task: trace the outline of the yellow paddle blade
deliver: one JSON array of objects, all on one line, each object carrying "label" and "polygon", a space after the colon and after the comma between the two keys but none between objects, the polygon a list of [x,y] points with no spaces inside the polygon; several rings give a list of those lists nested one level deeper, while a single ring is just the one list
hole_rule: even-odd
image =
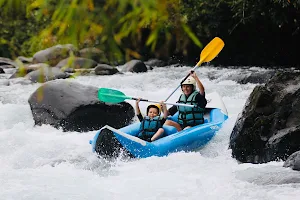
[{"label": "yellow paddle blade", "polygon": [[200,55],[200,60],[197,64],[196,66],[200,66],[202,63],[211,61],[213,59],[218,55],[223,48],[225,44],[224,44],[223,40],[218,37],[215,37],[211,42],[207,44],[205,48],[203,49]]}]

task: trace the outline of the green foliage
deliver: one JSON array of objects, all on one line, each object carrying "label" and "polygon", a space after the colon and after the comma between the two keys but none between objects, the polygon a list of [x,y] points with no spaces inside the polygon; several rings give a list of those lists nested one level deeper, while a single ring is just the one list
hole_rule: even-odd
[{"label": "green foliage", "polygon": [[183,12],[188,20],[188,24],[192,24],[194,30],[199,38],[206,37],[211,37],[215,35],[219,32],[223,32],[222,28],[225,24],[228,33],[231,34],[239,25],[244,25],[266,23],[270,25],[276,26],[279,28],[289,23],[294,23],[294,27],[297,28],[299,19],[299,12],[300,0],[262,0],[258,1],[254,0],[185,0],[183,4],[184,6]]},{"label": "green foliage", "polygon": [[212,38],[218,35],[218,31],[224,22],[228,23],[232,14],[226,0],[184,0],[183,3],[183,12],[188,22],[192,27],[194,32],[196,32],[199,38]]},{"label": "green foliage", "polygon": [[31,38],[36,35],[39,31],[45,27],[45,21],[46,23],[45,17],[43,20],[37,21],[35,17],[33,12],[29,13],[26,6],[32,2],[32,0],[21,0],[23,1],[15,0],[10,1],[6,0],[0,0],[0,9],[4,11],[0,13],[0,49],[4,52],[9,52],[9,57],[15,57],[19,55],[30,56],[34,51],[39,48],[31,49],[32,43]]},{"label": "green foliage", "polygon": [[299,14],[300,0],[221,0],[0,0],[0,54],[10,51],[12,57],[20,55],[30,56],[37,51],[54,45],[70,43],[79,48],[90,47],[97,47],[105,54],[103,59],[118,62],[133,58],[141,58],[145,55],[153,55],[166,58],[171,55],[177,54],[186,56],[192,52],[198,53],[202,45],[198,39],[207,42],[216,36],[230,38],[230,42],[234,42],[236,38],[231,38],[230,35],[239,36],[246,32],[250,32],[259,27],[262,34],[268,35],[271,27],[272,31],[292,32],[289,34],[295,36],[299,33]]},{"label": "green foliage", "polygon": [[[92,0],[60,0],[56,1],[52,0],[0,0],[0,7],[6,8],[3,15],[14,21],[16,17],[21,17],[26,25],[31,23],[37,26],[31,28],[26,32],[28,41],[20,41],[19,45],[23,44],[27,48],[29,40],[31,44],[31,51],[55,45],[59,43],[63,44],[67,43],[71,43],[78,47],[91,46],[97,46],[106,53],[110,60],[115,59],[123,59],[124,54],[128,60],[131,57],[140,57],[139,52],[135,51],[135,47],[143,45],[149,46],[153,53],[159,48],[163,48],[172,39],[172,35],[178,38],[178,47],[182,52],[184,47],[179,45],[186,40],[191,40],[201,48],[201,43],[186,23],[181,12],[181,0],[134,0],[121,0],[94,1]],[[9,10],[18,11],[23,10],[16,16],[9,15]],[[8,29],[13,30],[12,26],[7,25]],[[149,30],[149,34],[144,34],[145,30]],[[15,34],[9,34],[9,37],[15,36]],[[37,35],[31,34],[40,32]]]},{"label": "green foliage", "polygon": [[293,10],[298,9],[300,5],[300,0],[293,1],[283,0],[263,0],[259,1],[251,0],[246,1],[244,0],[237,0],[235,1],[228,1],[228,5],[230,5],[233,12],[233,18],[244,24],[256,22],[259,19],[268,19],[270,23],[279,26],[281,26],[289,22],[288,18]]}]

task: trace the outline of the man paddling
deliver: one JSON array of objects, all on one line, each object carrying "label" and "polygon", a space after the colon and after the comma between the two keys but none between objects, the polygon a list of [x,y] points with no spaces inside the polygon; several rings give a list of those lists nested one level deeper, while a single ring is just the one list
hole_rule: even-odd
[{"label": "man paddling", "polygon": [[[179,98],[178,103],[180,103],[197,106],[193,108],[192,107],[178,106],[172,106],[168,111],[168,115],[174,115],[178,110],[179,112],[178,119],[178,123],[171,120],[167,120],[164,125],[174,126],[178,131],[198,125],[204,123],[204,119],[203,116],[205,111],[205,107],[207,103],[205,96],[205,90],[203,85],[198,77],[195,72],[190,72],[190,76],[186,80],[181,83],[181,87],[183,94]],[[195,88],[197,84],[199,91]]]}]

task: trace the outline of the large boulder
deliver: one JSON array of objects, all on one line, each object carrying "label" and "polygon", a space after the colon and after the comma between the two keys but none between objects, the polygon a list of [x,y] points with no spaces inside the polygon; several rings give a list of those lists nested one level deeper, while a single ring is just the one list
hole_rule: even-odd
[{"label": "large boulder", "polygon": [[243,84],[252,83],[256,84],[260,84],[265,83],[273,77],[276,72],[275,70],[265,70],[267,71],[262,71],[252,72],[249,74],[245,74],[239,77],[239,79],[237,81],[238,83]]},{"label": "large boulder", "polygon": [[67,73],[63,72],[59,69],[54,67],[42,67],[37,70],[30,72],[24,77],[30,80],[35,83],[40,82],[38,83],[43,83],[49,81],[57,79],[65,79],[70,77],[71,76]]},{"label": "large boulder", "polygon": [[93,60],[85,58],[75,57],[71,57],[64,59],[59,62],[55,67],[62,69],[62,70],[71,68],[72,69],[88,69],[96,67],[97,64],[98,63]]},{"label": "large boulder", "polygon": [[[224,70],[211,70],[208,74],[209,79],[214,80],[222,81],[225,80],[230,80],[235,81],[240,84],[254,83],[255,84],[263,84],[269,81],[276,72],[275,70],[271,69],[264,69],[253,67],[250,68],[246,67],[242,67],[240,68],[232,68],[234,69],[234,73],[233,74],[231,69],[227,71],[227,74],[225,68],[222,69]],[[224,72],[225,69],[225,74]]]},{"label": "large boulder", "polygon": [[64,131],[78,131],[82,132],[87,131],[97,130],[107,124],[116,128],[119,128],[128,125],[134,117],[134,108],[128,103],[124,102],[117,104],[111,104],[98,101],[97,94],[98,88],[96,87],[84,85],[71,81],[61,80],[55,80],[46,83],[35,91],[30,97],[28,101],[30,105],[35,123],[36,125],[49,124],[57,128],[62,127]]},{"label": "large boulder", "polygon": [[294,153],[290,156],[288,158],[285,162],[283,166],[284,167],[288,167],[293,169],[294,170],[300,171],[300,151],[298,151]]},{"label": "large boulder", "polygon": [[124,72],[134,72],[138,73],[143,72],[147,72],[148,69],[147,68],[145,64],[145,63],[140,60],[131,60],[121,67],[121,71]]},{"label": "large boulder", "polygon": [[297,151],[300,150],[300,122],[299,118],[300,114],[300,73],[284,72],[279,72],[269,82],[264,85],[255,87],[247,101],[245,106],[236,123],[231,134],[230,141],[230,147],[232,150],[232,156],[241,162],[262,163],[280,159],[285,160],[288,156]]},{"label": "large boulder", "polygon": [[0,67],[0,74],[4,73],[3,74],[6,72]]},{"label": "large boulder", "polygon": [[79,56],[85,58],[91,59],[99,63],[102,63],[102,61],[101,61],[104,56],[103,51],[100,50],[100,49],[93,47],[89,47],[91,48],[85,48],[80,50],[79,52]]},{"label": "large boulder", "polygon": [[14,61],[8,58],[0,57],[0,66],[5,65],[9,65],[13,67],[18,67],[18,64]]},{"label": "large boulder", "polygon": [[50,65],[50,66],[54,66],[62,60],[70,56],[71,53],[75,54],[73,55],[78,55],[78,52],[76,48],[71,44],[67,44],[65,45],[58,45],[39,51],[34,54],[32,61],[34,63],[46,63]]},{"label": "large boulder", "polygon": [[167,63],[164,61],[157,59],[151,59],[149,60],[144,62],[145,64],[151,67],[163,67],[167,66]]},{"label": "large boulder", "polygon": [[120,72],[118,70],[116,67],[109,66],[111,65],[103,64],[98,64],[95,69],[95,74],[98,75],[112,75]]}]

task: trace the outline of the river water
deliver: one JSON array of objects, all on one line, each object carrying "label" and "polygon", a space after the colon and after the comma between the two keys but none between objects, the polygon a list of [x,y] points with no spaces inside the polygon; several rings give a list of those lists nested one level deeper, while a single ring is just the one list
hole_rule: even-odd
[{"label": "river water", "polygon": [[[201,199],[212,200],[295,200],[300,198],[300,176],[298,172],[282,167],[283,162],[272,162],[265,164],[240,164],[231,157],[231,151],[228,147],[229,138],[235,122],[255,84],[240,84],[226,78],[239,75],[242,70],[247,74],[247,69],[221,69],[206,66],[198,69],[197,73],[206,89],[206,94],[215,91],[221,95],[229,113],[229,118],[211,142],[203,149],[197,152],[186,153],[182,152],[172,154],[166,157],[153,157],[137,160],[128,160],[120,158],[112,162],[98,158],[91,151],[89,140],[93,138],[96,131],[83,133],[73,132],[64,132],[47,125],[35,127],[28,101],[29,96],[42,84],[22,85],[15,82],[9,86],[0,86],[0,200],[90,200],[94,199],[139,200],[144,199],[197,200]],[[190,68],[186,67],[157,68],[146,73],[138,74],[128,73],[120,75],[104,76],[81,76],[71,80],[83,84],[117,89],[129,96],[138,97],[159,101],[165,99],[187,73]],[[171,98],[168,102],[175,102],[180,94],[180,89]],[[143,113],[148,104],[142,101],[140,105]],[[0,79],[7,78],[7,75],[2,75]],[[127,101],[133,105],[134,101]],[[216,78],[211,80],[212,75]]]}]

